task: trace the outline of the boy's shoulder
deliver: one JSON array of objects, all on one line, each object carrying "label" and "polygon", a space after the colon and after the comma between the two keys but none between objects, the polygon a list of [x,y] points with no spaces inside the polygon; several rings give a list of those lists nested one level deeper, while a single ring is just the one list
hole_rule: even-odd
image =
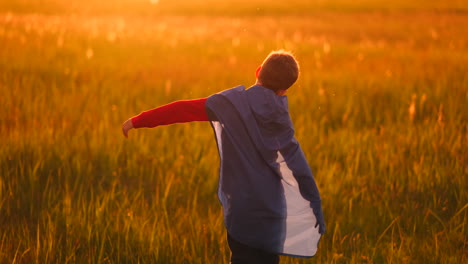
[{"label": "boy's shoulder", "polygon": [[238,86],[224,90],[216,94],[225,95],[229,95],[233,93],[241,93],[245,91],[246,90],[244,85],[240,85]]},{"label": "boy's shoulder", "polygon": [[240,85],[235,87],[224,90],[217,93],[213,94],[207,98],[206,104],[209,105],[213,104],[214,102],[218,102],[217,104],[228,101],[236,101],[241,100],[241,99],[244,95],[246,89],[244,85]]}]

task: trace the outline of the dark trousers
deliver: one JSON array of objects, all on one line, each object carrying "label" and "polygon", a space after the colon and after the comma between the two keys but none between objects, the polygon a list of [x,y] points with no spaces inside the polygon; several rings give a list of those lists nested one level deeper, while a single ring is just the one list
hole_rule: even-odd
[{"label": "dark trousers", "polygon": [[245,245],[235,240],[228,234],[227,238],[228,242],[231,252],[231,264],[279,264],[279,255],[271,253],[258,249],[253,248]]}]

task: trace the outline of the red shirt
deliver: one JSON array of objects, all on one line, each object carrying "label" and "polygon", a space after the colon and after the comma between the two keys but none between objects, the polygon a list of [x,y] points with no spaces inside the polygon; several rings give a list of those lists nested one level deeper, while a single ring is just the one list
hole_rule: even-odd
[{"label": "red shirt", "polygon": [[206,98],[200,98],[202,99],[186,100],[176,101],[141,113],[138,115],[131,118],[134,128],[140,128],[145,127],[150,128],[162,125],[167,125],[177,123],[182,123],[196,121],[208,121],[208,117],[205,108]]}]

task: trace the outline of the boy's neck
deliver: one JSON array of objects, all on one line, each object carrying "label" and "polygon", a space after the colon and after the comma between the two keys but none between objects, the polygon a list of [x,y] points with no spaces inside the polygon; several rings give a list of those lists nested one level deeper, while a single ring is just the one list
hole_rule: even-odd
[{"label": "boy's neck", "polygon": [[[279,95],[277,96],[282,96],[286,94],[287,90],[279,90],[274,92],[276,93],[275,94]],[[255,85],[259,85],[265,87],[265,88],[267,87],[263,86],[261,82],[257,79],[256,83],[255,84]],[[267,89],[269,89],[268,87]]]}]

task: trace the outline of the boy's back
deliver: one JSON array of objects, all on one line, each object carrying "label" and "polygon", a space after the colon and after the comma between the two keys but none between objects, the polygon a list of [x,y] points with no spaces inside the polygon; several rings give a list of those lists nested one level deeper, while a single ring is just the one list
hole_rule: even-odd
[{"label": "boy's back", "polygon": [[225,225],[230,236],[241,243],[270,252],[311,257],[315,254],[320,236],[318,228],[315,228],[316,220],[311,207],[321,212],[320,198],[309,167],[294,135],[293,127],[289,116],[286,96],[278,96],[271,90],[258,84],[246,90],[242,85],[208,97],[206,104],[207,112],[215,133],[221,159],[220,176],[218,195],[224,209]]}]

